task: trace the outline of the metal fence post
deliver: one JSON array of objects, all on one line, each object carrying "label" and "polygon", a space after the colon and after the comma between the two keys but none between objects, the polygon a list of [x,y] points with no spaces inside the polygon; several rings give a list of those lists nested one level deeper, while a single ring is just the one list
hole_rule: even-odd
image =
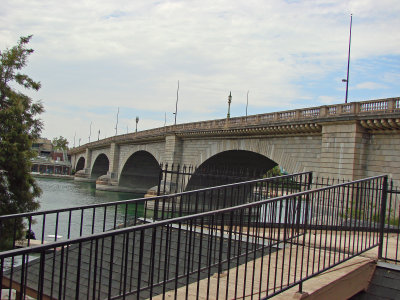
[{"label": "metal fence post", "polygon": [[382,196],[381,202],[380,221],[379,241],[378,256],[379,259],[382,259],[383,250],[384,236],[384,231],[386,215],[386,205],[387,201],[388,185],[388,179],[387,175],[383,177]]},{"label": "metal fence post", "polygon": [[[303,281],[302,277],[303,269],[303,263],[304,251],[306,240],[305,242],[307,232],[308,218],[313,216],[309,216],[309,211],[308,213],[310,202],[310,193],[307,193],[306,196],[304,216],[304,222],[303,227],[304,225],[303,235],[303,239],[302,248],[303,246],[302,253],[302,262],[300,268],[300,278],[299,289],[298,291],[301,295],[303,292]],[[313,178],[312,174],[314,173],[310,172],[309,175],[307,187],[307,190],[310,191],[312,184]],[[310,220],[310,224],[311,226],[311,222]]]}]

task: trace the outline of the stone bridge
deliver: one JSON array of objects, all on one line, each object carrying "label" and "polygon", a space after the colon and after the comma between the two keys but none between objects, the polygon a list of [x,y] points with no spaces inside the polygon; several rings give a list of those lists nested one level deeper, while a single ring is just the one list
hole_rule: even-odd
[{"label": "stone bridge", "polygon": [[400,98],[391,98],[360,102],[332,105],[240,117],[197,122],[162,127],[139,132],[120,135],[93,142],[71,149],[72,166],[78,171],[75,176],[76,180],[98,181],[97,188],[101,189],[125,191],[145,191],[157,183],[161,163],[201,166],[212,165],[253,166],[269,169],[278,165],[289,173],[305,171],[312,171],[319,176],[352,180],[387,173],[398,185],[400,181]]}]

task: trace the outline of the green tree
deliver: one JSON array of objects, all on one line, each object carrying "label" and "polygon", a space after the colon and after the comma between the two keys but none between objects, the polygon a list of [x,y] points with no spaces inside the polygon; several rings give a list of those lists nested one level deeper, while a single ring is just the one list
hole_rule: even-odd
[{"label": "green tree", "polygon": [[[26,66],[28,57],[34,50],[26,48],[32,36],[21,37],[19,43],[15,46],[0,52],[0,176],[0,215],[28,212],[39,208],[39,204],[35,199],[41,192],[30,172],[31,165],[30,160],[35,154],[31,149],[32,143],[39,135],[42,128],[42,122],[36,117],[44,111],[41,102],[35,102],[28,96],[15,89],[18,85],[27,89],[40,90],[40,82],[36,82],[26,75],[18,72]],[[21,219],[18,223],[7,224],[5,221],[0,224],[0,248],[5,249],[16,229],[17,238],[23,237],[24,225]]]},{"label": "green tree", "polygon": [[69,143],[66,138],[65,138],[61,136],[58,138],[53,138],[52,142],[54,149],[59,150],[68,150],[68,145]]}]

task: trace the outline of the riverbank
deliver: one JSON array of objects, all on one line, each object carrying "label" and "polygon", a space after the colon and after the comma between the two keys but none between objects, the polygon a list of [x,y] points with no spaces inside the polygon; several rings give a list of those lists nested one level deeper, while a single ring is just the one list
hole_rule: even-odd
[{"label": "riverbank", "polygon": [[53,174],[40,173],[36,172],[31,172],[31,175],[38,178],[52,178],[56,179],[73,180],[74,178],[74,176],[73,175],[69,175]]}]

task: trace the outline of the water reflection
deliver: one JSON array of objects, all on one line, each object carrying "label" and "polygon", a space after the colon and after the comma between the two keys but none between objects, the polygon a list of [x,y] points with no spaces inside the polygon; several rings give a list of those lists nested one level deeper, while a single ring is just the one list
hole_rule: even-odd
[{"label": "water reflection", "polygon": [[115,192],[99,191],[95,189],[95,183],[77,182],[72,180],[68,180],[41,178],[37,178],[36,180],[43,192],[40,198],[38,199],[41,205],[40,210],[44,210],[61,208],[78,206],[99,203],[110,202],[138,198],[143,196],[143,194],[120,192]]},{"label": "water reflection", "polygon": [[[141,205],[122,205],[117,207],[109,207],[105,212],[104,209],[89,210],[81,211],[82,210],[73,211],[70,216],[68,212],[57,214],[47,215],[44,221],[42,216],[34,217],[34,223],[32,227],[37,239],[49,241],[57,239],[73,238],[82,235],[99,232],[113,228],[114,226],[124,222],[125,218],[129,219],[133,218],[136,214],[141,214],[143,209]],[[114,192],[100,191],[96,190],[94,183],[77,182],[70,180],[40,178],[36,179],[43,192],[39,200],[41,206],[40,210],[60,209],[85,205],[105,203],[138,198],[143,197],[143,194],[120,192]],[[71,227],[68,229],[69,218],[71,218]],[[42,233],[44,228],[44,235]]]}]

